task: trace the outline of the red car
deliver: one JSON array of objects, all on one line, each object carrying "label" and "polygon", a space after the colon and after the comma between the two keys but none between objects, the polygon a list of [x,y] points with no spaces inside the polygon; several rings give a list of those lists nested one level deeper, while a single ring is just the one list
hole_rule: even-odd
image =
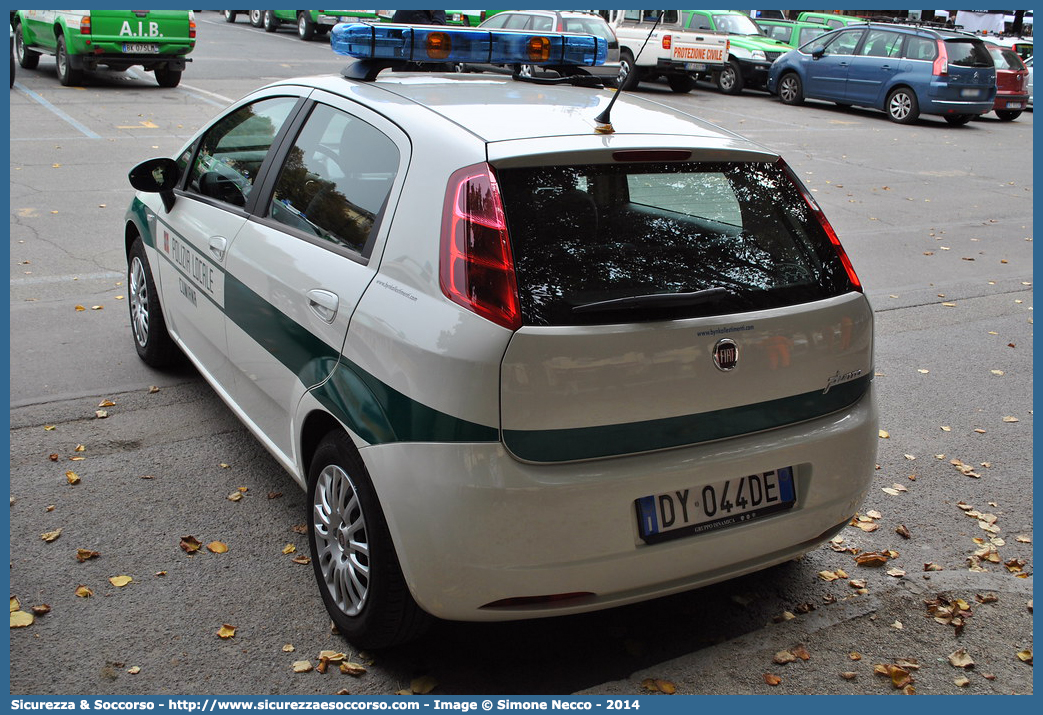
[{"label": "red car", "polygon": [[1029,72],[1020,57],[1014,50],[991,43],[985,44],[993,58],[996,70],[997,92],[993,109],[1001,121],[1012,121],[1022,114],[1023,110],[1028,106],[1029,96],[1028,88]]}]

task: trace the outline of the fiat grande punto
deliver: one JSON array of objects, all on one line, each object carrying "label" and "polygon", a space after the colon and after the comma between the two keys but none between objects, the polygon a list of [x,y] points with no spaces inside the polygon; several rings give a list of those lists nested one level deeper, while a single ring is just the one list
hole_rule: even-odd
[{"label": "fiat grande punto", "polygon": [[[819,205],[777,153],[652,99],[606,91],[582,69],[605,54],[605,42],[585,36],[382,25],[338,25],[332,47],[361,59],[334,75],[276,82],[236,102],[200,131],[176,157],[147,160],[129,174],[137,190],[124,222],[133,345],[144,362],[159,368],[186,357],[307,494],[307,525],[318,592],[341,632],[357,646],[381,647],[416,637],[431,619],[505,620],[587,612],[680,592],[791,560],[834,536],[855,514],[870,484],[878,438],[873,390],[873,315],[856,273]],[[480,60],[544,64],[563,76],[555,81],[393,70]]]}]

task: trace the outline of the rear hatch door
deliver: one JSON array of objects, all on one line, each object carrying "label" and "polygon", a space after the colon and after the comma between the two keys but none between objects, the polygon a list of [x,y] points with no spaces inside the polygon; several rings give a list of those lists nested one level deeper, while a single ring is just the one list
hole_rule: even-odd
[{"label": "rear hatch door", "polygon": [[786,169],[773,159],[728,161],[721,152],[711,161],[660,161],[647,152],[624,154],[602,151],[555,166],[497,168],[514,258],[524,326],[513,335],[502,364],[501,420],[504,443],[518,459],[535,462],[571,461],[647,452],[759,432],[828,414],[853,403],[866,391],[872,372],[872,313],[824,227]]}]

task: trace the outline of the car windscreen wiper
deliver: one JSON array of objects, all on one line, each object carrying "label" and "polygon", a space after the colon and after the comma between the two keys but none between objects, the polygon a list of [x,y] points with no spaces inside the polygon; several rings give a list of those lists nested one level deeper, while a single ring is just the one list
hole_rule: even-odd
[{"label": "car windscreen wiper", "polygon": [[693,306],[715,301],[724,297],[737,295],[733,290],[725,287],[714,287],[693,292],[679,293],[662,293],[632,296],[615,299],[594,302],[575,306],[571,309],[572,313],[592,313],[644,308],[668,308]]}]

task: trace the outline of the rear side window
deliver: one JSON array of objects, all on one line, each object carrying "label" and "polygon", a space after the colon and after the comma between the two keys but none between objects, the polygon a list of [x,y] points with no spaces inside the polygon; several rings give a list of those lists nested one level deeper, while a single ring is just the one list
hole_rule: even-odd
[{"label": "rear side window", "polygon": [[622,164],[508,169],[499,172],[524,321],[527,325],[581,325],[673,319],[764,309],[807,302],[841,294],[852,288],[829,239],[794,186],[775,163]]},{"label": "rear side window", "polygon": [[1021,70],[1024,66],[1020,58],[1017,53],[1010,49],[990,45],[989,50],[997,69],[1002,70]]},{"label": "rear side window", "polygon": [[905,52],[905,58],[916,60],[933,61],[937,55],[937,42],[933,39],[911,35],[907,37]]},{"label": "rear side window", "polygon": [[270,218],[331,245],[367,255],[399,166],[399,150],[391,139],[369,124],[340,110],[319,103],[314,109],[288,153],[278,179],[269,209]]},{"label": "rear side window", "polygon": [[992,58],[983,42],[970,39],[966,40],[960,39],[949,39],[945,41],[949,64],[964,67],[989,67],[993,66]]}]

